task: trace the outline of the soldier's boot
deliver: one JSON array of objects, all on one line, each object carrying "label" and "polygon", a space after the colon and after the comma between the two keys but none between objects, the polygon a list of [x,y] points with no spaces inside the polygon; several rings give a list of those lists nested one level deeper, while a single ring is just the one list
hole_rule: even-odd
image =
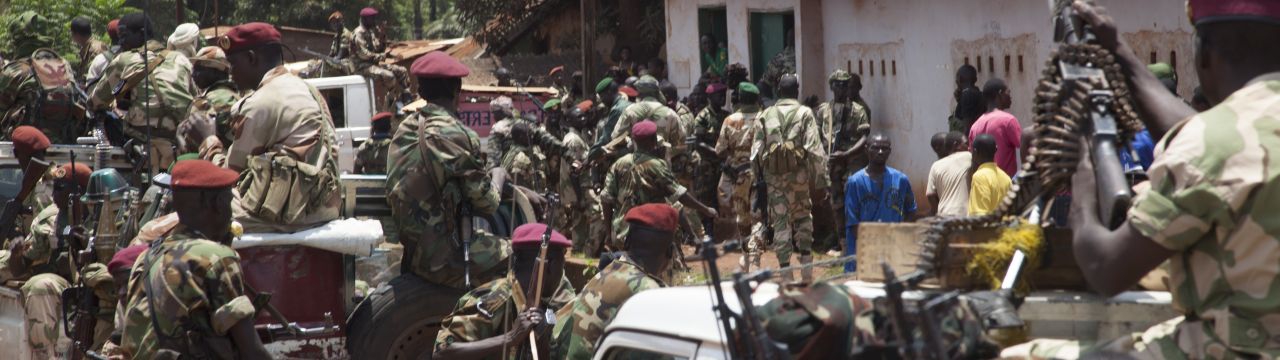
[{"label": "soldier's boot", "polygon": [[[794,273],[793,275],[794,270],[784,270],[780,272],[781,284],[789,284],[794,282]],[[791,263],[779,263],[779,269],[783,269],[789,267]]]},{"label": "soldier's boot", "polygon": [[[812,284],[814,279],[812,267],[805,267],[800,270],[801,277],[801,281],[806,284]],[[812,263],[813,257],[811,254],[807,254],[799,256],[799,261],[800,265],[808,265]]]}]

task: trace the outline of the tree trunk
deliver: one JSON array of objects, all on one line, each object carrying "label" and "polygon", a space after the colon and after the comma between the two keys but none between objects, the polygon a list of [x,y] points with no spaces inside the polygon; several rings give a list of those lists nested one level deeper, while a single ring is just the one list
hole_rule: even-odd
[{"label": "tree trunk", "polygon": [[[421,41],[424,37],[423,32],[422,1],[422,0],[414,0],[414,20],[413,24],[414,30],[414,38]],[[434,16],[435,0],[430,0],[432,9],[431,16],[432,16],[431,20],[434,21]]]}]

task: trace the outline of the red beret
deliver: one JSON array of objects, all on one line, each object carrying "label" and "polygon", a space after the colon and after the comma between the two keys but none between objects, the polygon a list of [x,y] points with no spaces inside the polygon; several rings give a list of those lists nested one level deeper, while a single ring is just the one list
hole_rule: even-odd
[{"label": "red beret", "polygon": [[394,116],[394,114],[390,112],[380,112],[372,117],[371,122],[387,121],[391,120]]},{"label": "red beret", "polygon": [[182,160],[174,164],[171,176],[171,186],[176,189],[220,189],[229,188],[237,183],[239,172],[219,167],[211,162],[204,160]]},{"label": "red beret", "polygon": [[644,120],[633,125],[631,129],[631,136],[634,138],[652,138],[656,136],[657,130],[657,124],[649,120]]},{"label": "red beret", "polygon": [[723,91],[728,89],[727,85],[717,82],[713,82],[706,86],[705,94],[712,94],[718,92]]},{"label": "red beret", "polygon": [[462,78],[470,75],[470,70],[463,64],[456,59],[440,51],[432,51],[416,59],[411,66],[410,71],[413,76],[421,78]]},{"label": "red beret", "polygon": [[107,31],[110,37],[114,38],[118,36],[118,31],[119,19],[112,19],[107,25]]},{"label": "red beret", "polygon": [[25,125],[16,127],[12,132],[10,136],[14,147],[15,152],[20,152],[24,154],[30,154],[50,148],[51,143],[45,134],[40,130],[34,127]]},{"label": "red beret", "polygon": [[68,180],[73,180],[84,189],[88,186],[90,176],[93,170],[85,164],[81,162],[76,162],[74,166],[70,163],[60,166],[56,174],[56,179],[65,181]]},{"label": "red beret", "polygon": [[595,103],[591,100],[584,100],[576,105],[579,111],[585,113],[591,110]]},{"label": "red beret", "polygon": [[669,232],[675,232],[677,227],[679,214],[672,206],[664,203],[648,203],[633,208],[628,211],[624,219],[631,223]]},{"label": "red beret", "polygon": [[619,88],[619,91],[628,96],[633,98],[638,96],[639,94],[634,88],[630,86],[624,85]]},{"label": "red beret", "polygon": [[1280,23],[1280,1],[1270,0],[1189,0],[1187,4],[1190,18],[1192,23],[1197,25],[1210,22],[1247,20]]},{"label": "red beret", "polygon": [[367,8],[363,8],[360,12],[360,16],[365,17],[373,16],[377,16],[379,13],[377,10],[371,7],[365,7]]},{"label": "red beret", "polygon": [[281,40],[281,34],[277,31],[273,25],[261,22],[253,22],[240,25],[233,28],[224,37],[220,39],[220,45],[228,54],[253,48],[260,45],[271,44],[279,44]]},{"label": "red beret", "polygon": [[[511,244],[514,247],[531,245],[536,246],[540,245],[543,236],[548,228],[547,225],[539,223],[528,223],[520,226],[516,228],[513,234]],[[553,246],[565,248],[572,247],[572,242],[560,233],[552,229],[549,246]]]},{"label": "red beret", "polygon": [[140,244],[127,247],[116,252],[107,265],[108,271],[113,272],[120,269],[127,268],[131,268],[135,263],[139,256],[149,248],[148,244]]}]

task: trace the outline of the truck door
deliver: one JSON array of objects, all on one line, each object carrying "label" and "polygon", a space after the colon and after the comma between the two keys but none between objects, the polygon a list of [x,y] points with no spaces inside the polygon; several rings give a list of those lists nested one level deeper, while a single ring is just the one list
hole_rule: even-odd
[{"label": "truck door", "polygon": [[713,359],[723,359],[723,357],[707,357],[699,356],[697,342],[667,336],[623,330],[608,332],[598,348],[593,360],[627,360],[631,359],[664,360]]}]

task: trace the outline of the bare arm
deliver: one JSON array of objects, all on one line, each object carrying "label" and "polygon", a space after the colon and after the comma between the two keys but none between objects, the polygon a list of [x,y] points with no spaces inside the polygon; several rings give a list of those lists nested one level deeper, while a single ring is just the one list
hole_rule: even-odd
[{"label": "bare arm", "polygon": [[926,195],[930,205],[930,212],[925,216],[933,216],[938,214],[938,208],[940,200],[939,195],[932,193]]},{"label": "bare arm", "polygon": [[517,351],[529,339],[528,335],[537,325],[542,323],[542,316],[537,309],[531,309],[524,310],[519,316],[518,323],[516,327],[506,333],[477,341],[467,342],[455,342],[446,346],[439,347],[434,354],[434,358],[447,359],[482,359],[492,357],[501,353],[504,348],[510,351]]},{"label": "bare arm", "polygon": [[1072,180],[1071,225],[1074,229],[1073,248],[1075,258],[1087,281],[1095,291],[1105,296],[1112,296],[1133,287],[1145,275],[1175,253],[1137,232],[1127,221],[1114,231],[1106,228],[1098,218],[1097,199],[1094,174],[1087,146],[1083,146],[1082,160]]},{"label": "bare arm", "polygon": [[1145,64],[1133,51],[1126,42],[1119,38],[1114,20],[1103,7],[1090,5],[1078,0],[1074,6],[1083,19],[1090,24],[1101,46],[1112,51],[1127,78],[1137,104],[1137,110],[1154,139],[1159,139],[1177,123],[1195,114],[1195,110],[1174,94],[1168,91],[1152,73],[1147,69]]},{"label": "bare arm", "polygon": [[679,197],[679,202],[698,211],[701,216],[709,218],[714,218],[718,216],[717,211],[703,204],[693,197],[689,192],[686,192]]}]

